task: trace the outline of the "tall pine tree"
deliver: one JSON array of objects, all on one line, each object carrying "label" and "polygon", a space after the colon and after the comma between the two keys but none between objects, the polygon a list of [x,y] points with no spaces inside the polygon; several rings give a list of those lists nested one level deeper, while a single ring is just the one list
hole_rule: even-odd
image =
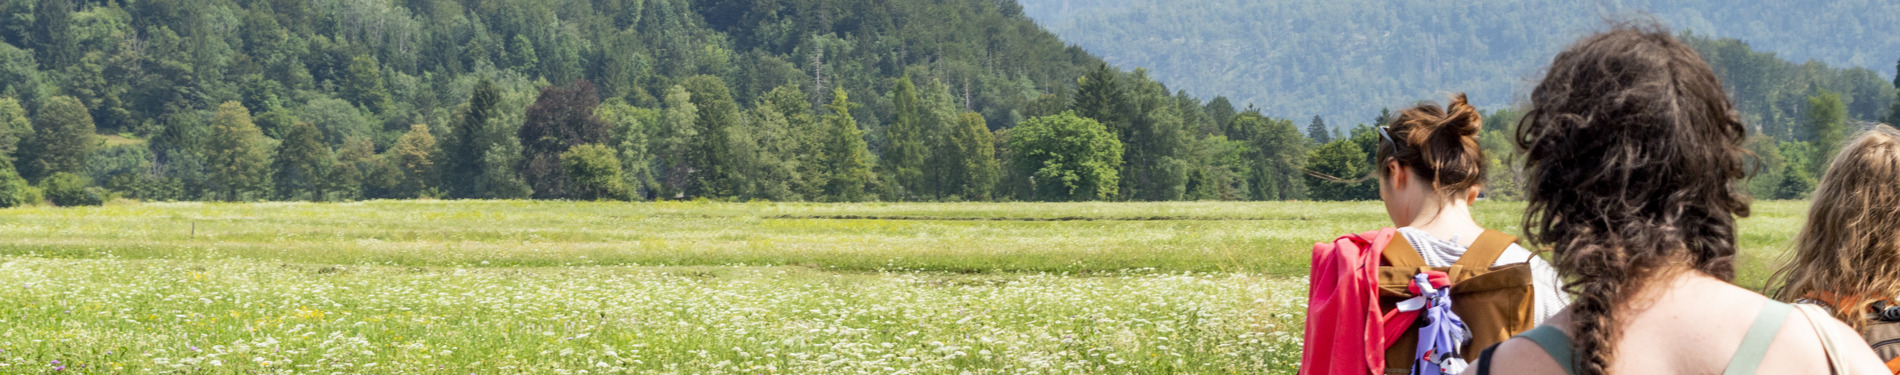
[{"label": "tall pine tree", "polygon": [[1116,80],[1117,73],[1103,63],[1080,80],[1072,108],[1078,116],[1095,120],[1107,128],[1120,142],[1126,142],[1131,135],[1129,122],[1134,106],[1130,103],[1126,92]]},{"label": "tall pine tree", "polygon": [[901,200],[920,196],[927,183],[923,170],[929,156],[926,125],[927,108],[908,74],[899,80],[891,94],[893,106],[892,120],[887,129],[889,144],[884,150],[881,167],[883,176],[893,183],[895,198]]},{"label": "tall pine tree", "polygon": [[1814,95],[1808,97],[1806,110],[1804,112],[1804,125],[1812,132],[1816,154],[1812,157],[1810,170],[1813,176],[1826,176],[1825,172],[1834,155],[1842,146],[1849,134],[1847,108],[1838,93],[1823,90]]},{"label": "tall pine tree", "polygon": [[958,179],[962,182],[955,193],[968,200],[990,200],[1001,170],[995,154],[995,139],[981,114],[967,111],[961,115],[952,136],[953,142],[958,152],[958,159],[962,164],[959,169],[965,174]]},{"label": "tall pine tree", "polygon": [[1324,144],[1332,142],[1331,132],[1329,128],[1320,116],[1315,115],[1312,120],[1307,129],[1308,137],[1317,144]]},{"label": "tall pine tree", "polygon": [[873,183],[872,161],[861,130],[851,112],[858,104],[850,102],[847,93],[842,89],[834,89],[832,99],[825,107],[828,112],[823,118],[824,127],[827,135],[821,153],[821,159],[825,196],[828,201],[856,202],[868,199],[868,186]]},{"label": "tall pine tree", "polygon": [[500,98],[499,91],[492,81],[484,79],[477,84],[467,102],[457,112],[452,122],[449,139],[445,142],[444,185],[448,190],[449,196],[462,199],[488,197],[487,193],[480,190],[477,183],[485,169],[484,162],[485,156],[491,145],[483,140],[483,136],[491,118],[495,117]]}]

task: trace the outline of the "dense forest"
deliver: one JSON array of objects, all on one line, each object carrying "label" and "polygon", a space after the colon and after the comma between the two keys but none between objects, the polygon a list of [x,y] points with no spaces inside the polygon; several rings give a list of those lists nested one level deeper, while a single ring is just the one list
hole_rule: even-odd
[{"label": "dense forest", "polygon": [[[25,204],[86,205],[122,198],[152,201],[181,200],[537,199],[614,200],[690,199],[820,201],[1369,199],[1377,196],[1370,183],[1341,184],[1322,178],[1364,176],[1376,138],[1365,121],[1305,122],[1219,97],[1208,100],[1166,86],[1145,69],[1119,70],[1041,28],[1012,0],[404,0],[0,0],[0,169],[0,208]],[[1733,40],[1695,39],[1731,84],[1759,135],[1754,146],[1774,156],[1762,160],[1766,193],[1797,197],[1809,190],[1825,152],[1859,120],[1890,114],[1894,88],[1870,72],[1791,63]],[[1498,167],[1491,196],[1507,200],[1516,194],[1506,133],[1517,110],[1499,107],[1488,122],[1485,143]],[[1368,111],[1359,117],[1379,124],[1391,111]]]},{"label": "dense forest", "polygon": [[1554,54],[1585,33],[1605,28],[1605,19],[1643,19],[1651,16],[1675,29],[1699,35],[1738,39],[1796,62],[1816,61],[1835,67],[1866,67],[1887,75],[1900,50],[1900,2],[1877,0],[1768,1],[1764,0],[1625,0],[1614,1],[1494,0],[1439,2],[1364,0],[1315,1],[1311,0],[1021,0],[1026,12],[1056,34],[1123,68],[1146,67],[1163,83],[1203,95],[1230,97],[1236,105],[1257,105],[1269,113],[1296,119],[1319,115],[1340,125],[1359,121],[1383,107],[1397,107],[1447,92],[1468,92],[1474,104],[1491,109],[1508,105],[1526,93]]}]

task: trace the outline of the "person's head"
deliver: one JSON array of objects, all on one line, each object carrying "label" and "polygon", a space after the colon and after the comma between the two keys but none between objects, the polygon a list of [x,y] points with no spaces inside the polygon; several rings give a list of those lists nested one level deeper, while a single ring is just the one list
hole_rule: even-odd
[{"label": "person's head", "polygon": [[1791,262],[1775,275],[1775,297],[1783,300],[1816,297],[1809,294],[1828,293],[1840,298],[1827,298],[1835,305],[1837,316],[1858,329],[1871,321],[1866,313],[1873,302],[1900,296],[1900,131],[1886,125],[1878,125],[1853,140],[1834,158],[1813,198],[1807,222],[1798,235]]},{"label": "person's head", "polygon": [[1699,272],[1730,281],[1736,249],[1735,218],[1748,215],[1748,196],[1736,184],[1745,177],[1745,130],[1712,69],[1694,50],[1657,26],[1623,26],[1584,38],[1555,57],[1542,82],[1532,91],[1530,110],[1521,122],[1515,141],[1525,158],[1527,208],[1525,220],[1527,239],[1554,254],[1553,266],[1569,281],[1565,289],[1575,295],[1571,309],[1583,374],[1602,374],[1612,360],[1614,342],[1622,336],[1615,317],[1625,299],[1640,291],[1648,279],[1674,272]]},{"label": "person's head", "polygon": [[1392,220],[1399,225],[1407,225],[1423,210],[1446,207],[1453,203],[1468,203],[1478,195],[1485,177],[1485,159],[1477,140],[1483,122],[1478,111],[1468,103],[1465,94],[1456,94],[1449,105],[1442,108],[1433,103],[1422,104],[1401,112],[1392,122],[1380,127],[1381,139],[1375,160],[1379,161],[1376,171],[1380,188],[1380,195]]}]

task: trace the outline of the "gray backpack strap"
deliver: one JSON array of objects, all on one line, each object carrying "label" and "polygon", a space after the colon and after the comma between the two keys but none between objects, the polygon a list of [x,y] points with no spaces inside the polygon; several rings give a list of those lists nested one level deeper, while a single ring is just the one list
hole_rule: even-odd
[{"label": "gray backpack strap", "polygon": [[1568,374],[1577,374],[1570,338],[1562,331],[1554,327],[1546,325],[1536,327],[1517,336],[1517,337],[1530,339],[1544,350]]},{"label": "gray backpack strap", "polygon": [[1754,322],[1749,328],[1743,340],[1723,373],[1725,375],[1750,375],[1755,373],[1769,347],[1785,322],[1788,315],[1793,309],[1789,304],[1769,300],[1762,308]]}]

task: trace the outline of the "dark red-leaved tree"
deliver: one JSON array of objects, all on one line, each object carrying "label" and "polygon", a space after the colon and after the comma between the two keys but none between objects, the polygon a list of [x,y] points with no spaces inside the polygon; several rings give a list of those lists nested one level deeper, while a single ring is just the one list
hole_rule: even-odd
[{"label": "dark red-leaved tree", "polygon": [[600,102],[595,86],[586,80],[577,80],[567,86],[554,86],[543,88],[538,99],[527,110],[525,123],[517,133],[523,148],[522,178],[532,187],[536,199],[558,199],[571,198],[567,187],[570,182],[559,156],[572,147],[585,144],[605,144],[611,133],[609,124],[596,116],[595,110]]}]

